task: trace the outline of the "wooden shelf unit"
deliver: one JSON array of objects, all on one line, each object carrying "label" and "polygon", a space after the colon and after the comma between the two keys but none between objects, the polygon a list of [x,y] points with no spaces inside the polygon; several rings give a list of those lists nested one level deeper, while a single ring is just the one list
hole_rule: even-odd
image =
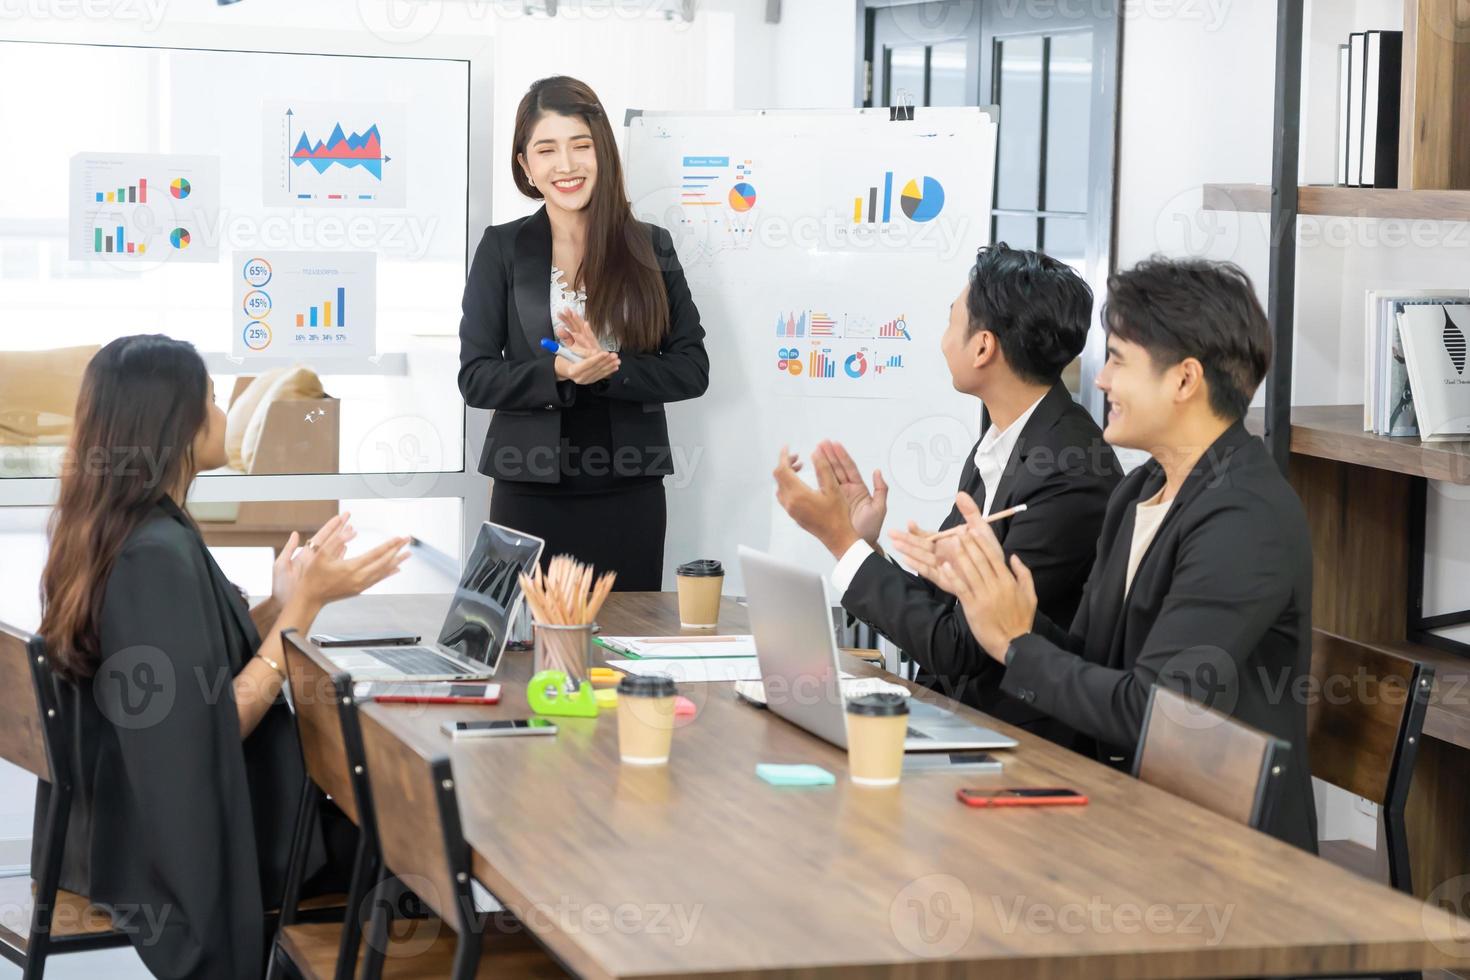
[{"label": "wooden shelf unit", "polygon": [[[1294,406],[1291,413],[1291,453],[1379,469],[1416,477],[1470,486],[1470,441],[1447,443],[1424,443],[1416,438],[1393,438],[1362,430],[1363,405],[1337,405],[1333,406]],[[1262,410],[1252,409],[1247,418],[1247,427],[1257,434],[1263,433],[1264,423]]]},{"label": "wooden shelf unit", "polygon": [[[1463,21],[1466,0],[1403,0],[1404,10],[1399,143],[1399,179],[1397,189],[1304,185],[1295,188],[1297,214],[1423,220],[1470,221],[1470,113],[1464,110],[1470,103],[1470,31]],[[1273,201],[1273,184],[1205,184],[1202,207],[1209,211],[1270,213]],[[1292,88],[1291,106],[1299,111],[1299,88]],[[1296,152],[1293,145],[1288,173],[1296,171]],[[1300,37],[1294,55],[1299,77]],[[1280,86],[1281,53],[1278,49],[1278,90]],[[1278,94],[1278,116],[1283,106]]]},{"label": "wooden shelf unit", "polygon": [[1464,110],[1470,102],[1470,39],[1466,32],[1464,0],[1404,0],[1404,22],[1400,116],[1399,187],[1417,190],[1470,189],[1470,114]]},{"label": "wooden shelf unit", "polygon": [[[1298,188],[1298,214],[1371,218],[1392,218],[1416,220],[1470,221],[1470,190],[1414,190],[1303,185]],[[1206,184],[1203,188],[1202,206],[1204,210],[1223,212],[1250,212],[1267,213],[1271,211],[1272,188],[1265,184]]]},{"label": "wooden shelf unit", "polygon": [[[1439,884],[1466,873],[1470,866],[1470,748],[1470,658],[1408,639],[1417,610],[1410,609],[1415,585],[1413,563],[1422,557],[1415,545],[1415,511],[1429,479],[1470,485],[1470,443],[1424,444],[1416,439],[1391,439],[1362,430],[1362,405],[1294,407],[1291,412],[1289,478],[1304,504],[1312,537],[1314,581],[1312,619],[1314,627],[1393,650],[1436,667],[1436,682],[1426,718],[1406,815],[1415,890],[1423,898]],[[1247,416],[1247,427],[1258,435],[1264,431],[1265,413],[1255,409]]]}]

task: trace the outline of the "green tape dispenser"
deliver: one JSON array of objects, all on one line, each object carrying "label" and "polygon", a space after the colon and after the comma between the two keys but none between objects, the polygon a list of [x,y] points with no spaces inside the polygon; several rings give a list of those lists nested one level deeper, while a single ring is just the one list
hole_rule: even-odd
[{"label": "green tape dispenser", "polygon": [[598,709],[594,689],[590,682],[574,682],[565,672],[557,670],[543,670],[534,675],[528,683],[527,696],[530,708],[538,715],[581,717],[597,717]]}]

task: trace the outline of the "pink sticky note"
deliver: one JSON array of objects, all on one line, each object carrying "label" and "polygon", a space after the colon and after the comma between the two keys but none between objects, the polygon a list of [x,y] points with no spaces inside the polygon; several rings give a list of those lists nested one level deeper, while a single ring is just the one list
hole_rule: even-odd
[{"label": "pink sticky note", "polygon": [[684,696],[677,696],[675,702],[675,717],[694,717],[697,713],[697,708],[694,702]]}]

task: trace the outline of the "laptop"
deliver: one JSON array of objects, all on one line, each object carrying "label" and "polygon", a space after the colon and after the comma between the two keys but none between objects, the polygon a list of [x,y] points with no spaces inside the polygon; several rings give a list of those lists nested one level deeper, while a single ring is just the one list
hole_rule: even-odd
[{"label": "laptop", "polygon": [[538,564],[544,540],[508,527],[486,522],[481,527],[435,645],[329,648],[321,652],[355,681],[428,681],[481,679],[493,676],[517,615],[523,613],[524,601],[517,575],[523,572],[530,574]]},{"label": "laptop", "polygon": [[[748,598],[748,610],[768,708],[788,721],[841,748],[847,745],[845,698],[839,695],[841,685],[838,654],[824,576],[742,546],[738,551]],[[998,732],[972,724],[951,711],[911,698],[905,752],[984,750],[1016,747],[1018,741]]]}]

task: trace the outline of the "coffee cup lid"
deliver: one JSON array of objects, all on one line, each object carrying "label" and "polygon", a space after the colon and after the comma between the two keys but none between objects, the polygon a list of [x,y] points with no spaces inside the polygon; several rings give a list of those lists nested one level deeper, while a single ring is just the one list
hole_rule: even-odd
[{"label": "coffee cup lid", "polygon": [[667,674],[635,675],[630,674],[623,677],[619,682],[617,689],[619,696],[644,697],[654,698],[675,696],[678,688],[673,678]]},{"label": "coffee cup lid", "polygon": [[905,715],[909,713],[907,698],[899,694],[888,692],[878,692],[847,700],[846,710],[849,714],[865,716],[886,716]]},{"label": "coffee cup lid", "polygon": [[711,577],[723,575],[722,563],[716,559],[700,559],[679,565],[676,570],[676,575],[688,577]]}]

